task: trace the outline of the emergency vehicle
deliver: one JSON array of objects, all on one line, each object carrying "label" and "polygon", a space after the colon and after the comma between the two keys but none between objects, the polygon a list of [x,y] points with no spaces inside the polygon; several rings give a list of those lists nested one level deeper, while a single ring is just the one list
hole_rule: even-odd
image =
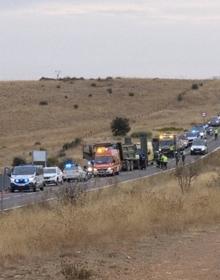
[{"label": "emergency vehicle", "polygon": [[121,170],[121,166],[122,168],[120,157],[119,150],[112,147],[98,147],[95,153],[95,155],[93,167],[93,172],[95,176],[99,175],[100,176],[113,175],[111,176],[118,175]]}]

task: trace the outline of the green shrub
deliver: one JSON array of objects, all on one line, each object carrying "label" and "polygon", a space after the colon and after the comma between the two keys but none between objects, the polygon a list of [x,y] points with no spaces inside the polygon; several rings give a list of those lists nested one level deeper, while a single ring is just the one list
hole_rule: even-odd
[{"label": "green shrub", "polygon": [[147,138],[152,138],[152,132],[150,131],[136,131],[138,132],[133,132],[130,136],[133,138],[139,138],[143,135],[147,135]]},{"label": "green shrub", "polygon": [[112,94],[113,90],[112,92],[112,88],[108,88],[107,91],[109,94]]},{"label": "green shrub", "polygon": [[57,166],[59,165],[59,161],[57,157],[51,157],[47,159],[47,165],[48,167]]},{"label": "green shrub", "polygon": [[183,94],[181,93],[177,95],[177,101],[179,102],[183,101]]},{"label": "green shrub", "polygon": [[192,90],[198,90],[199,89],[199,85],[197,83],[193,83],[192,86]]},{"label": "green shrub", "polygon": [[13,158],[12,166],[16,166],[23,165],[27,163],[25,159],[23,157],[17,156]]},{"label": "green shrub", "polygon": [[47,106],[48,105],[48,101],[40,101],[39,104],[41,106]]},{"label": "green shrub", "polygon": [[134,93],[133,92],[129,92],[129,96],[132,97],[134,96]]},{"label": "green shrub", "polygon": [[129,123],[129,119],[120,117],[117,117],[112,121],[111,125],[111,129],[114,136],[125,136],[130,130],[131,129]]},{"label": "green shrub", "polygon": [[82,138],[74,138],[76,139],[71,142],[68,142],[63,145],[62,150],[65,151],[69,149],[71,149],[75,148],[80,145],[82,140],[80,139]]}]

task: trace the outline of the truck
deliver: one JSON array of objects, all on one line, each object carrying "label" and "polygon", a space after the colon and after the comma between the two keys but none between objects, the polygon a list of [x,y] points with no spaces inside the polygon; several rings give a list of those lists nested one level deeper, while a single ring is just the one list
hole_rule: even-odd
[{"label": "truck", "polygon": [[139,144],[134,144],[129,137],[125,138],[124,143],[120,142],[110,142],[104,143],[88,144],[83,146],[83,158],[93,163],[93,171],[94,175],[114,175],[119,174],[120,171],[131,171],[135,169],[142,169],[148,165],[147,138],[148,137],[142,136]]},{"label": "truck", "polygon": [[175,151],[179,150],[183,150],[185,148],[185,144],[183,140],[176,134],[168,133],[164,133],[157,136],[152,139],[152,143],[154,152],[154,156],[156,156],[156,153],[160,152],[160,153],[164,154],[169,157],[174,157]]}]

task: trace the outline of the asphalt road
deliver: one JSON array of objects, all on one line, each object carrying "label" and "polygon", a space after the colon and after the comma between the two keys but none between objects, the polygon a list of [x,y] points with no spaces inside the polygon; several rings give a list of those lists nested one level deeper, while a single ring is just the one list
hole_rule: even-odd
[{"label": "asphalt road", "polygon": [[[47,186],[43,192],[38,192],[34,193],[30,192],[22,193],[4,193],[0,197],[0,209],[5,211],[19,208],[44,201],[52,200],[56,197],[56,193],[59,187],[51,187]],[[151,176],[158,173],[163,172],[163,171],[155,166],[150,166],[145,170],[137,170],[130,172],[121,172],[119,176],[111,177],[92,178],[88,182],[84,183],[85,187],[88,191],[92,191],[109,187],[109,186],[117,184],[122,182],[131,181],[142,177],[146,177]],[[209,153],[215,150],[220,147],[220,138],[216,142],[213,137],[208,139],[208,149]],[[188,149],[186,152],[186,163],[192,163],[202,157],[200,156],[191,156]],[[175,160],[171,159],[168,164],[168,170],[169,170],[175,167]]]}]

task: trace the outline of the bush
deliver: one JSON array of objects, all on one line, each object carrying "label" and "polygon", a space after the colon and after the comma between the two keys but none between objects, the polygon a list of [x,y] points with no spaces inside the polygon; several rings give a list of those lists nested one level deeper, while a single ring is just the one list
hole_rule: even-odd
[{"label": "bush", "polygon": [[22,165],[26,164],[26,160],[22,157],[16,156],[18,157],[14,157],[13,159],[12,166],[15,166]]},{"label": "bush", "polygon": [[178,131],[184,131],[184,129],[180,127],[163,127],[165,128],[160,128],[156,130],[160,132],[175,131],[173,132]]},{"label": "bush", "polygon": [[134,95],[133,91],[132,93],[131,91],[129,94],[130,97],[133,97]]},{"label": "bush", "polygon": [[41,145],[41,142],[37,142],[39,141],[35,142],[34,146],[35,145],[38,146],[36,145]]},{"label": "bush", "polygon": [[149,131],[144,132],[146,131],[141,131],[137,132],[133,132],[131,135],[132,138],[139,138],[143,135],[147,135],[147,138],[152,138],[152,133],[153,132]]},{"label": "bush", "polygon": [[78,107],[78,104],[75,104],[74,107],[74,109],[78,109],[79,105]]},{"label": "bush", "polygon": [[199,85],[197,83],[193,83],[192,86],[192,90],[198,90],[199,89]]},{"label": "bush", "polygon": [[111,125],[111,129],[114,136],[125,136],[130,130],[131,129],[129,123],[129,119],[125,118],[117,117],[112,121]]},{"label": "bush", "polygon": [[62,150],[61,149],[58,153],[58,157],[65,157],[66,155],[66,153]]},{"label": "bush", "polygon": [[69,149],[75,148],[79,145],[80,145],[82,140],[80,139],[82,138],[74,138],[76,139],[71,142],[68,142],[63,145],[62,150],[65,151]]},{"label": "bush", "polygon": [[86,265],[79,263],[73,264],[64,260],[61,260],[61,272],[66,280],[87,280],[91,278],[93,273],[92,272]]},{"label": "bush", "polygon": [[92,87],[96,87],[96,83],[92,83],[91,86]]},{"label": "bush", "polygon": [[48,167],[57,166],[59,165],[59,161],[57,157],[51,157],[47,159],[47,165]]},{"label": "bush", "polygon": [[48,105],[48,101],[41,101],[40,100],[39,105],[43,106],[47,106]]},{"label": "bush", "polygon": [[92,97],[94,95],[90,94],[89,93],[88,97]]},{"label": "bush", "polygon": [[183,101],[183,94],[181,93],[177,95],[177,101],[179,102]]},{"label": "bush", "polygon": [[107,91],[109,94],[112,94],[113,90],[112,92],[112,88],[108,88]]},{"label": "bush", "polygon": [[68,97],[69,96],[65,95],[65,99],[68,99]]},{"label": "bush", "polygon": [[176,168],[175,174],[177,181],[182,193],[183,194],[190,191],[190,189],[192,185],[193,180],[198,176],[199,170],[198,166],[196,164],[192,164],[188,166],[181,166]]},{"label": "bush", "polygon": [[61,88],[61,85],[57,85],[56,88],[59,89]]}]

